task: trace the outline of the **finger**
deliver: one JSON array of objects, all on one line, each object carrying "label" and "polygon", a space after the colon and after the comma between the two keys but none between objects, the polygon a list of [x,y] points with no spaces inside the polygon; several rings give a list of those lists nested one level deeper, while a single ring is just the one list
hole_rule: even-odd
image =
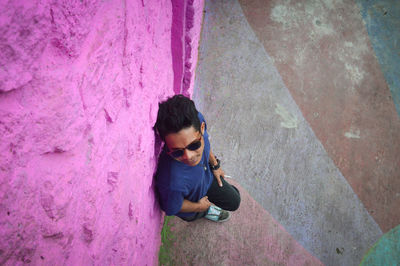
[{"label": "finger", "polygon": [[217,181],[220,187],[224,186],[223,185],[220,177],[220,176],[217,177]]}]

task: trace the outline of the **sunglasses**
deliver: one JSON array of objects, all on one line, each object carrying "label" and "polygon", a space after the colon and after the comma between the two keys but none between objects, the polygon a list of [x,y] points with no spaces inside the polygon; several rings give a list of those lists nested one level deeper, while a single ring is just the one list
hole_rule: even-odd
[{"label": "sunglasses", "polygon": [[201,146],[201,137],[203,136],[200,136],[200,138],[194,142],[193,142],[186,147],[182,149],[175,150],[167,152],[170,155],[175,158],[178,158],[184,155],[184,150],[187,149],[193,151],[194,151],[200,148]]}]

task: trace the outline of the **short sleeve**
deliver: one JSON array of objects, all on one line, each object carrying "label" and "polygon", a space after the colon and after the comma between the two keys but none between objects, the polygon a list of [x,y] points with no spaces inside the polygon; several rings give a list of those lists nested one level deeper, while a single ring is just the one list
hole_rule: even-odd
[{"label": "short sleeve", "polygon": [[200,121],[200,125],[203,121],[205,124],[205,130],[207,130],[207,124],[203,115],[201,114],[203,113],[198,112],[198,117]]}]

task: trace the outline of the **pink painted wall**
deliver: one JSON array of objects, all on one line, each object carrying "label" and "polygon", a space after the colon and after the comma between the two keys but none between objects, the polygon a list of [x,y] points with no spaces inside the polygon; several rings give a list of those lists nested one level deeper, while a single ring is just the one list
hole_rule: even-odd
[{"label": "pink painted wall", "polygon": [[[157,254],[160,242],[161,214],[154,192],[153,179],[159,147],[152,130],[156,117],[159,101],[174,94],[174,85],[185,76],[192,82],[181,91],[190,96],[192,91],[204,0],[171,1],[165,0],[106,1],[94,0],[73,1],[32,0],[28,1],[0,1],[0,8],[0,249],[0,264],[12,265],[25,262],[48,265],[87,265],[91,264],[114,265],[152,265],[157,263]],[[172,39],[187,40],[178,52],[172,50]],[[192,26],[172,24],[174,17],[194,22]],[[181,61],[183,71],[180,75],[174,74],[173,61]],[[172,5],[184,1],[184,8],[174,15]],[[180,31],[172,27],[184,27]]]},{"label": "pink painted wall", "polygon": [[188,0],[186,1],[172,0],[172,12],[173,16],[172,23],[172,30],[171,49],[174,55],[173,59],[174,83],[173,87],[176,94],[182,94],[189,97],[193,93],[195,70],[197,65],[198,51],[197,47],[198,47],[203,16],[204,0]]}]

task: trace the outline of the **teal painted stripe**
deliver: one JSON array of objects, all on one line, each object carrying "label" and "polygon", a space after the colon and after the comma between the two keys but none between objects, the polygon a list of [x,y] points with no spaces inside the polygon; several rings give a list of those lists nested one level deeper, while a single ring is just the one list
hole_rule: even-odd
[{"label": "teal painted stripe", "polygon": [[357,0],[364,20],[366,25],[369,36],[387,83],[390,89],[393,100],[397,110],[398,115],[400,116],[400,0]]},{"label": "teal painted stripe", "polygon": [[363,266],[375,265],[396,266],[400,265],[400,225],[399,225],[393,229],[381,237],[381,238],[368,252],[364,257],[360,265]]}]

